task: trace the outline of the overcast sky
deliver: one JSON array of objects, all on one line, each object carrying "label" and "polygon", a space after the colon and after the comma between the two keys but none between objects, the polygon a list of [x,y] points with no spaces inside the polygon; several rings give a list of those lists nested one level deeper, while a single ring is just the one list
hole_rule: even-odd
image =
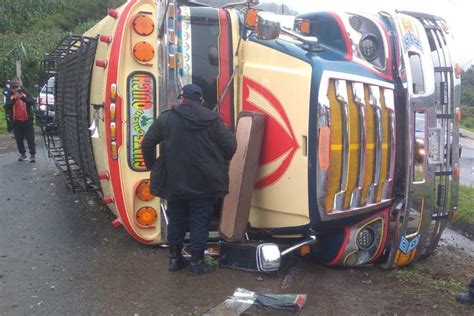
[{"label": "overcast sky", "polygon": [[261,0],[261,2],[269,2],[284,3],[289,7],[296,10],[301,13],[306,12],[322,10],[340,10],[349,11],[354,10],[368,12],[373,11],[397,9],[402,10],[408,10],[434,14],[443,17],[448,23],[455,40],[456,49],[455,54],[459,57],[459,62],[465,69],[474,63],[474,29],[472,26],[474,19],[472,5],[472,0],[372,0],[363,0],[359,1],[349,0]]}]

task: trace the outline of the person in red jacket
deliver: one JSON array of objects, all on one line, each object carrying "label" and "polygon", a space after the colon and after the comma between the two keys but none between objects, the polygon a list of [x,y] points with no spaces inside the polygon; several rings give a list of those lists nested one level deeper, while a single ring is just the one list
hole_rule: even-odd
[{"label": "person in red jacket", "polygon": [[33,99],[29,98],[25,90],[20,87],[16,87],[11,90],[10,98],[6,100],[5,109],[10,118],[11,124],[12,122],[13,131],[20,157],[17,160],[22,161],[27,160],[26,151],[24,141],[26,138],[30,155],[30,162],[35,163],[35,153],[36,155],[35,145],[33,121],[34,120],[33,109],[34,102]]}]

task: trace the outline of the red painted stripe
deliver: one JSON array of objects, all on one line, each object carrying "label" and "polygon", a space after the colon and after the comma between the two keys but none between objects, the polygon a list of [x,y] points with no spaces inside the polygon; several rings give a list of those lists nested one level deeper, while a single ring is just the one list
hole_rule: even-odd
[{"label": "red painted stripe", "polygon": [[[231,67],[230,62],[230,48],[229,41],[230,41],[228,28],[229,24],[228,16],[226,11],[220,8],[219,13],[219,26],[220,34],[218,39],[219,49],[219,65],[218,88],[218,98],[220,98],[231,77],[230,70]],[[221,104],[220,111],[222,117],[225,124],[229,126],[233,125],[231,114],[231,92],[232,87],[229,88]]]},{"label": "red painted stripe", "polygon": [[336,13],[332,12],[330,13],[337,22],[343,34],[341,35],[343,35],[346,46],[346,54],[345,59],[350,60],[352,60],[353,55],[351,42],[344,24],[341,18]]},{"label": "red painted stripe", "polygon": [[383,213],[385,215],[383,219],[385,224],[384,229],[384,233],[378,250],[374,257],[367,262],[372,262],[376,260],[380,256],[385,245],[388,233],[388,208],[379,212],[368,218],[366,218],[355,224],[351,226],[344,226],[344,228],[346,235],[343,243],[337,255],[332,261],[328,263],[329,266],[333,266],[337,264],[340,260],[342,256],[345,252],[347,245],[349,241],[351,227],[359,226],[360,224],[378,216]]},{"label": "red painted stripe", "polygon": [[345,226],[344,229],[346,235],[343,243],[338,253],[334,259],[330,262],[328,264],[329,266],[333,266],[337,264],[341,258],[345,251],[350,237],[350,228],[349,226]]},{"label": "red painted stripe", "polygon": [[383,23],[379,22],[379,25],[383,30],[387,44],[388,56],[388,60],[386,70],[387,73],[382,75],[384,78],[392,80],[393,78],[392,68],[393,58],[391,43],[391,40],[387,29]]},{"label": "red painted stripe", "polygon": [[[122,45],[122,40],[125,26],[129,14],[132,8],[137,2],[137,0],[132,0],[126,5],[117,22],[117,25],[113,39],[109,61],[105,99],[105,121],[106,131],[107,153],[110,171],[110,179],[113,189],[116,207],[123,225],[130,234],[138,241],[144,243],[149,243],[153,239],[146,239],[138,235],[131,223],[127,215],[126,208],[121,183],[121,172],[118,160],[113,160],[110,146],[111,140],[110,129],[107,127],[110,126],[110,112],[109,107],[111,102],[110,97],[110,88],[112,83],[117,83],[120,52]],[[119,149],[123,142],[122,135],[123,122],[122,115],[122,100],[117,94],[116,103],[116,125],[117,137],[116,141]]]},{"label": "red painted stripe", "polygon": [[[386,69],[386,73],[379,71],[376,69],[369,67],[362,63],[356,62],[371,72],[377,74],[383,78],[391,80],[393,79],[392,70],[393,56],[391,48],[390,38],[388,34],[388,30],[386,28],[382,23],[378,22],[380,27],[384,30],[385,39],[387,40],[388,60]],[[345,59],[350,61],[353,60],[353,54],[351,42],[344,24],[341,18],[336,13],[332,12],[331,14],[338,24],[343,34],[344,39],[346,46],[347,51],[346,52]]]}]

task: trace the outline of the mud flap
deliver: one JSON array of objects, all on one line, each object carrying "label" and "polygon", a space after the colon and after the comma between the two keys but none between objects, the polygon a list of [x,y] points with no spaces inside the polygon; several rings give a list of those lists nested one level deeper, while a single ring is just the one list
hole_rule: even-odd
[{"label": "mud flap", "polygon": [[255,112],[241,112],[236,131],[237,143],[238,145],[237,150],[230,164],[229,179],[230,177],[229,193],[224,199],[219,230],[220,234],[226,241],[233,242],[243,241],[248,224],[251,203],[256,179],[259,160],[265,125],[265,118],[264,114]]}]

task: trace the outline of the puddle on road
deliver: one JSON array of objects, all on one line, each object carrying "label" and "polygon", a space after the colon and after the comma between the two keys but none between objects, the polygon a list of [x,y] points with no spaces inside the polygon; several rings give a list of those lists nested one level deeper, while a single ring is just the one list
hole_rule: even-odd
[{"label": "puddle on road", "polygon": [[468,238],[463,236],[460,234],[450,229],[445,229],[439,244],[442,246],[453,246],[459,249],[461,249],[462,248],[464,252],[471,256],[474,256],[474,242]]}]

